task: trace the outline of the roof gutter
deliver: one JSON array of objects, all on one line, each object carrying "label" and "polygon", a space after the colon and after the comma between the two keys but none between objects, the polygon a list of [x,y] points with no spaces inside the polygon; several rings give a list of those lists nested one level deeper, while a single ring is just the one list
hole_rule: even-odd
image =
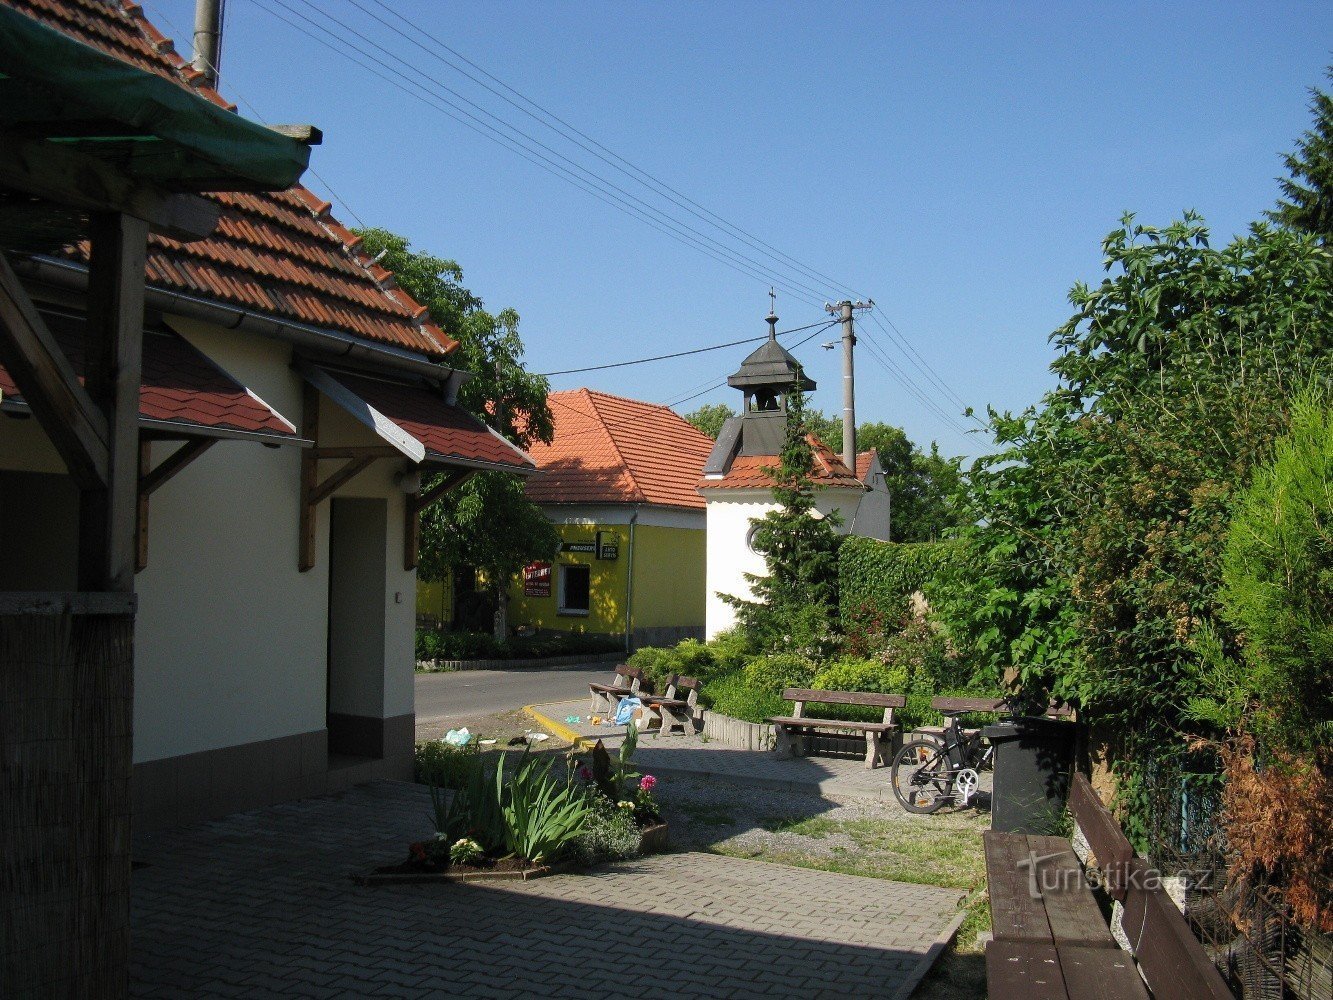
[{"label": "roof gutter", "polygon": [[[382,370],[386,368],[427,377],[441,382],[448,398],[455,399],[458,387],[469,378],[469,374],[429,360],[424,355],[388,345],[380,345],[346,333],[273,318],[238,307],[224,304],[148,285],[145,291],[145,304],[160,311],[281,341],[335,358],[359,362]],[[17,274],[66,290],[87,291],[88,271],[83,266],[42,256],[13,259],[12,264]]]}]

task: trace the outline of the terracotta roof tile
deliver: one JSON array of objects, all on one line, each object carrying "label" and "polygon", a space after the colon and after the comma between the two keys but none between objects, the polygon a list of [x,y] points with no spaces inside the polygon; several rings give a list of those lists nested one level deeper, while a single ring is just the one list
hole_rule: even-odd
[{"label": "terracotta roof tile", "polygon": [[[780,461],[779,455],[767,456],[737,456],[725,475],[719,478],[709,478],[698,481],[698,490],[721,489],[773,488],[773,478],[765,469],[776,469]],[[813,451],[814,465],[812,478],[818,487],[846,487],[864,490],[864,485],[828,446],[812,434],[807,437]]]},{"label": "terracotta roof tile", "polygon": [[[296,429],[292,424],[178,335],[147,332],[144,337],[142,380],[140,390],[140,419],[175,422],[208,428],[296,438]],[[81,382],[84,364],[82,321],[49,313],[44,319]],[[22,397],[8,372],[0,366],[0,395],[6,403],[22,401]]]},{"label": "terracotta roof tile", "polygon": [[641,503],[701,510],[705,506],[695,487],[713,442],[669,408],[583,388],[549,394],[556,431],[551,445],[535,444],[529,450],[540,471],[525,484],[527,494],[535,503]]},{"label": "terracotta roof tile", "polygon": [[864,451],[858,453],[856,457],[856,477],[863,482],[865,481],[870,472],[872,462],[875,456],[875,451]]},{"label": "terracotta roof tile", "polygon": [[[361,240],[329,214],[329,205],[300,185],[279,193],[215,193],[208,195],[223,210],[217,231],[206,240],[183,244],[155,236],[150,239],[147,279],[153,286],[220,301],[274,317],[339,330],[439,358],[451,352],[457,344],[434,324],[423,321],[425,310],[393,284],[391,276],[361,249]],[[175,51],[171,43],[148,21],[137,4],[122,0],[0,0],[6,5],[120,59],[174,81],[225,107],[235,108],[212,89],[198,83],[199,75]],[[87,244],[67,248],[63,256],[87,264]]]},{"label": "terracotta roof tile", "polygon": [[485,424],[458,406],[448,404],[439,394],[417,386],[341,372],[328,372],[332,377],[425,446],[428,459],[481,463],[518,470],[531,469],[532,463],[524,453],[488,428]]}]

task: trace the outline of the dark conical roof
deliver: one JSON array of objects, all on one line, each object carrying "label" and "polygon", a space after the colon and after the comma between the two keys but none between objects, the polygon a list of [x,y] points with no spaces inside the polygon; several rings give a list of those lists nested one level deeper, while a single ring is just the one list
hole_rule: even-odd
[{"label": "dark conical roof", "polygon": [[776,325],[779,318],[771,312],[766,320],[770,327],[768,339],[745,359],[736,373],[730,376],[726,382],[729,386],[749,392],[757,388],[772,388],[776,393],[790,388],[800,372],[803,391],[813,391],[817,384],[802,372],[801,364],[776,341]]}]

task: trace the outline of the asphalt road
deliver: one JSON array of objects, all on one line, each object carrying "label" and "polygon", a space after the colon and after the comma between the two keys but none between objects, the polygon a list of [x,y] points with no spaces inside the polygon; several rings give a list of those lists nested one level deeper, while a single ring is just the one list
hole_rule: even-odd
[{"label": "asphalt road", "polygon": [[607,682],[614,670],[614,664],[604,664],[589,669],[533,670],[475,670],[440,673],[420,673],[415,675],[416,718],[418,726],[437,721],[472,718],[517,709],[527,705],[587,697],[589,682]]}]

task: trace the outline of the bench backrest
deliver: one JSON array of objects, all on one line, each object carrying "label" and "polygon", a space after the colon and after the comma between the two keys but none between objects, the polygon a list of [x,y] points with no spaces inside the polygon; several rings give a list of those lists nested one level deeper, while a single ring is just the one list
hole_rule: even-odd
[{"label": "bench backrest", "polygon": [[1126,895],[1128,864],[1134,857],[1133,847],[1123,833],[1119,824],[1100,799],[1087,778],[1081,773],[1076,773],[1071,783],[1068,802],[1070,812],[1089,845],[1098,867],[1105,877],[1108,891],[1112,897],[1123,902]]},{"label": "bench backrest", "polygon": [[669,698],[683,698],[689,706],[694,707],[697,703],[698,696],[702,686],[700,681],[696,678],[683,675],[671,675],[668,680],[665,696]]},{"label": "bench backrest", "polygon": [[783,691],[782,697],[786,700],[794,703],[793,717],[804,718],[804,707],[805,703],[878,707],[884,709],[883,720],[884,724],[893,724],[893,710],[905,707],[906,696],[873,692],[853,692],[790,688]]},{"label": "bench backrest", "polygon": [[1147,861],[1135,857],[1130,863],[1129,887],[1124,902],[1122,926],[1154,1000],[1232,1000],[1233,995],[1177,907],[1157,881]]},{"label": "bench backrest", "polygon": [[617,687],[626,688],[632,691],[637,691],[642,684],[644,677],[642,669],[622,664],[615,667],[612,684]]}]

